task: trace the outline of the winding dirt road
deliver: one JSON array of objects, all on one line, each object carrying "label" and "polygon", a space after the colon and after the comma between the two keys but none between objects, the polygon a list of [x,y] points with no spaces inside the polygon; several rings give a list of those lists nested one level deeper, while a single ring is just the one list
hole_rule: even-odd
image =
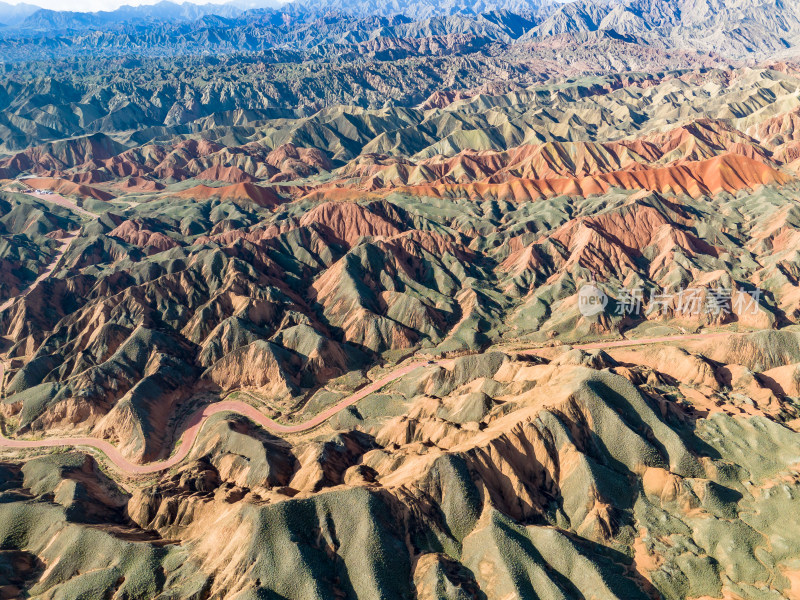
[{"label": "winding dirt road", "polygon": [[[267,417],[251,405],[238,401],[222,401],[197,410],[188,420],[179,445],[173,455],[163,461],[144,464],[133,463],[126,458],[109,442],[101,439],[88,437],[66,438],[57,438],[42,440],[17,440],[5,438],[0,432],[0,447],[12,449],[35,449],[59,447],[76,447],[81,446],[94,448],[104,453],[117,469],[128,475],[138,475],[154,473],[173,467],[181,462],[188,456],[203,425],[210,416],[223,412],[228,412],[242,415],[268,430],[277,433],[296,433],[306,431],[321,424],[334,415],[395,380],[409,373],[418,367],[428,365],[427,361],[417,361],[404,366],[362,388],[355,393],[303,423],[294,425],[285,425],[278,423]],[[3,365],[0,363],[0,382],[4,381]]]},{"label": "winding dirt road", "polygon": [[[19,449],[36,449],[60,447],[89,447],[101,451],[118,470],[127,475],[140,475],[156,473],[178,465],[188,456],[204,424],[211,415],[224,412],[242,415],[269,431],[276,433],[300,433],[314,428],[346,408],[355,404],[366,396],[379,390],[393,381],[420,367],[439,365],[450,362],[451,358],[438,361],[416,361],[403,366],[366,386],[305,422],[293,425],[284,425],[274,421],[249,404],[239,401],[222,401],[197,410],[188,419],[177,449],[170,458],[162,461],[145,464],[134,463],[127,459],[108,441],[90,437],[62,438],[51,438],[44,440],[17,440],[5,438],[0,431],[0,448]],[[731,335],[726,333],[707,333],[702,334],[678,335],[608,342],[596,342],[572,346],[578,349],[599,349],[701,339],[709,339]],[[0,362],[0,391],[4,384],[4,366]]]}]

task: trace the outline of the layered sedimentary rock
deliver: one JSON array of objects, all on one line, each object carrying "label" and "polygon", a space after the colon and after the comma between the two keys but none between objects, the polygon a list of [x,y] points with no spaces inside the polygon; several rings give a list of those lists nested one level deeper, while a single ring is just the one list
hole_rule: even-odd
[{"label": "layered sedimentary rock", "polygon": [[[137,476],[101,454],[77,450],[3,451],[0,477],[0,597],[259,598],[780,598],[797,596],[796,510],[800,299],[797,122],[800,77],[784,66],[669,71],[498,84],[495,54],[473,63],[469,80],[446,86],[425,78],[404,101],[375,106],[378,81],[365,102],[285,109],[265,101],[282,90],[229,81],[198,97],[190,85],[179,103],[168,85],[155,94],[146,83],[119,106],[117,84],[98,78],[93,96],[77,68],[70,88],[53,81],[14,88],[19,99],[3,103],[0,209],[0,349],[3,375],[0,414],[4,437],[34,442],[86,435],[113,444],[122,459],[138,465],[177,457],[164,472]],[[560,28],[572,32],[570,5],[514,31],[551,28],[552,37],[521,40],[560,53]],[[419,26],[431,52],[478,43],[437,29],[455,27],[452,19]],[[349,41],[383,57],[378,74],[405,45],[386,36],[361,39],[355,27]],[[262,428],[239,412],[216,412],[192,430],[192,417],[215,407],[243,406],[270,419]],[[606,295],[603,311],[581,311],[580,289],[590,283]],[[601,18],[639,31],[628,15],[610,11]],[[517,26],[503,15],[482,24],[487,31]],[[394,87],[411,77],[398,58]],[[677,27],[668,14],[653,35]],[[239,63],[208,66],[210,77]],[[414,28],[402,18],[379,26]],[[613,39],[590,30],[592,43]]]}]

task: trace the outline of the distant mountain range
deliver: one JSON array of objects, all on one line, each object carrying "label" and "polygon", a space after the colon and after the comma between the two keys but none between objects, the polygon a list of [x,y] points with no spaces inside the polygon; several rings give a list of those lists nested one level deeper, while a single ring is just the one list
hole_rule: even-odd
[{"label": "distant mountain range", "polygon": [[[746,60],[793,59],[800,44],[800,0],[576,0],[565,3],[554,0],[410,0],[298,0],[284,5],[275,0],[240,0],[225,4],[161,3],[94,13],[44,10],[29,4],[0,4],[0,65],[40,62],[47,68],[56,60],[197,56],[257,55],[266,63],[320,61],[353,64],[432,55],[498,57],[516,62],[523,53],[525,62],[535,61],[562,48],[569,63],[557,71],[571,71],[573,63],[583,65],[581,72],[594,73],[594,66],[617,69],[627,66],[659,64],[691,68],[707,59],[716,64]],[[604,56],[585,46],[614,44],[614,51]],[[638,54],[642,60],[629,60]]]},{"label": "distant mountain range", "polygon": [[556,8],[542,23],[527,34],[526,38],[605,30],[630,35],[642,35],[666,41],[675,47],[688,47],[738,57],[754,54],[763,56],[794,46],[800,39],[800,2],[792,0],[577,0]]},{"label": "distant mountain range", "polygon": [[160,23],[190,21],[195,21],[207,15],[217,15],[227,17],[234,17],[250,9],[279,8],[284,4],[275,0],[243,0],[220,4],[197,4],[189,2],[179,3],[164,1],[155,4],[134,6],[126,5],[111,11],[85,12],[48,10],[31,4],[12,5],[0,2],[0,23],[21,29],[48,30],[56,29],[61,30],[95,28],[102,28],[129,23]]},{"label": "distant mountain range", "polygon": [[22,22],[28,17],[34,13],[43,9],[34,5],[23,3],[14,5],[3,2],[0,2],[0,24],[7,26],[10,25],[16,25]]},{"label": "distant mountain range", "polygon": [[521,14],[539,13],[550,10],[561,3],[556,0],[442,0],[441,2],[434,0],[297,0],[280,9],[284,14],[301,15],[347,14],[355,17],[403,15],[416,20],[457,14],[470,15],[477,15],[500,11],[505,11]]},{"label": "distant mountain range", "polygon": [[383,38],[402,39],[457,35],[486,40],[523,44],[556,36],[575,36],[603,32],[632,39],[641,47],[710,53],[731,60],[750,58],[762,59],[791,52],[800,40],[800,0],[576,0],[565,3],[554,0],[412,0],[300,0],[284,5],[275,0],[242,0],[225,4],[161,3],[142,6],[124,6],[115,10],[95,13],[45,10],[29,4],[0,4],[0,60],[7,62],[87,56],[214,54],[275,51],[310,51],[314,58],[329,56],[331,43],[339,47]]},{"label": "distant mountain range", "polygon": [[358,17],[403,15],[418,19],[457,14],[475,15],[502,10],[523,14],[540,11],[559,3],[555,0],[447,0],[440,2],[429,0],[392,0],[385,2],[377,0],[297,0],[291,3],[285,3],[278,0],[235,0],[222,4],[173,3],[165,0],[155,4],[134,6],[126,5],[111,11],[86,12],[49,10],[30,4],[13,5],[0,2],[0,23],[16,28],[36,30],[102,28],[129,23],[156,22],[162,23],[198,20],[207,15],[214,15],[231,18],[250,10],[261,11],[268,9],[295,18],[301,17],[305,18],[336,14]]}]

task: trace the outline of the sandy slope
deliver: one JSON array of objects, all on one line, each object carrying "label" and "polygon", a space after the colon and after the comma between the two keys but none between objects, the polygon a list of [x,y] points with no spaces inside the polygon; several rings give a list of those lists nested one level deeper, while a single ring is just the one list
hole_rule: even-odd
[{"label": "sandy slope", "polygon": [[78,213],[83,216],[93,217],[98,216],[93,213],[86,210],[80,207],[74,202],[56,193],[50,194],[30,193],[32,194],[27,194],[40,200],[50,202]]}]

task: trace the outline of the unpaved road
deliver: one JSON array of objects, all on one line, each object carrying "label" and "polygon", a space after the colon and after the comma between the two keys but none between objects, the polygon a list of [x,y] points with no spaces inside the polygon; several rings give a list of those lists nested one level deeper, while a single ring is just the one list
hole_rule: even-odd
[{"label": "unpaved road", "polygon": [[[103,452],[118,470],[127,475],[141,475],[159,472],[177,465],[188,456],[202,427],[210,416],[223,412],[242,415],[269,431],[283,434],[305,432],[321,424],[334,415],[399,378],[420,367],[449,364],[453,359],[444,359],[439,361],[416,361],[398,368],[366,386],[305,422],[293,425],[284,425],[274,421],[252,406],[240,401],[221,401],[198,410],[192,414],[188,420],[177,450],[166,460],[145,464],[134,463],[127,459],[109,442],[101,439],[88,437],[66,438],[49,438],[45,440],[17,440],[5,438],[0,432],[0,448],[19,449],[37,449],[59,447],[90,447]],[[595,349],[654,344],[697,339],[709,339],[731,335],[724,333],[708,333],[704,334],[677,335],[631,340],[622,340],[611,342],[596,342],[572,346],[579,349]],[[4,366],[0,362],[0,391],[4,381]]]},{"label": "unpaved road", "polygon": [[[117,469],[128,475],[138,475],[154,473],[167,469],[180,463],[187,457],[192,448],[200,430],[209,417],[220,412],[228,412],[242,415],[268,430],[277,433],[296,433],[308,430],[319,425],[332,416],[385,386],[392,381],[409,373],[420,366],[427,365],[427,361],[417,361],[397,369],[380,379],[362,388],[355,393],[303,423],[295,425],[283,425],[272,420],[252,406],[239,401],[222,401],[197,410],[188,420],[179,446],[174,454],[164,461],[149,463],[144,465],[131,462],[126,458],[109,442],[101,439],[88,437],[68,438],[49,438],[45,440],[16,440],[6,438],[0,434],[0,447],[14,449],[33,449],[82,446],[94,448],[104,453]],[[0,382],[4,381],[3,365],[0,363]]]}]

